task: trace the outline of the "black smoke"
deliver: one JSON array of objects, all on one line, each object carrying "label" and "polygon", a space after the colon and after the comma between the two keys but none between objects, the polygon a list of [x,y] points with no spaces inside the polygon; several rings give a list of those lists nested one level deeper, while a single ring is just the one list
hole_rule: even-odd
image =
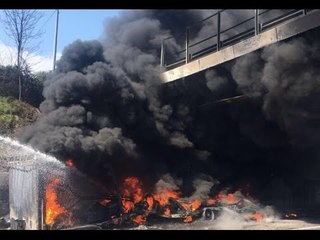
[{"label": "black smoke", "polygon": [[[216,12],[215,10],[145,10],[123,12],[106,24],[104,35],[100,41],[77,41],[66,47],[58,64],[57,71],[46,81],[43,93],[45,100],[40,107],[42,118],[22,132],[20,139],[40,150],[54,155],[63,161],[68,158],[74,159],[77,167],[91,176],[104,182],[130,175],[138,175],[155,183],[161,175],[170,174],[170,178],[183,180],[180,185],[185,193],[208,194],[210,188],[217,185],[213,179],[219,179],[221,187],[240,188],[250,187],[255,194],[267,201],[276,195],[273,191],[275,185],[283,192],[301,191],[304,183],[317,177],[320,172],[318,144],[320,140],[320,110],[318,106],[320,89],[320,46],[316,36],[320,31],[312,31],[288,41],[273,45],[217,67],[176,82],[162,85],[159,62],[161,39],[169,35],[173,35],[167,46],[168,52],[183,48],[185,27]],[[217,100],[244,94],[247,100],[242,101],[217,103]],[[206,25],[195,30],[193,40],[207,33],[210,28]],[[227,20],[232,23],[235,17],[232,13]],[[206,187],[198,187],[202,181]],[[241,17],[250,13],[240,13]],[[198,175],[205,174],[206,179]]]}]

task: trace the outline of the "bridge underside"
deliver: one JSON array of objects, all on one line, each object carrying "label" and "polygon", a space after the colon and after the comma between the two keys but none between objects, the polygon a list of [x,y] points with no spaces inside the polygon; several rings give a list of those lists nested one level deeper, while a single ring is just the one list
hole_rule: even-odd
[{"label": "bridge underside", "polygon": [[236,58],[269,45],[294,36],[320,26],[320,11],[316,10],[307,15],[296,18],[278,25],[271,29],[267,30],[233,45],[207,55],[183,65],[162,73],[162,78],[165,83],[180,79],[210,68]]}]

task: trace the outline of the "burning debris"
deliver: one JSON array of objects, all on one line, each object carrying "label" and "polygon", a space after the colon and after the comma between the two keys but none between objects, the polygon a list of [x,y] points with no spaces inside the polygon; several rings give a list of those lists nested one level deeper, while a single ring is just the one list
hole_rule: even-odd
[{"label": "burning debris", "polygon": [[[40,203],[43,189],[44,208],[37,206],[44,210],[42,217],[45,225],[40,229],[59,229],[77,227],[84,223],[90,224],[90,228],[99,229],[122,228],[135,227],[141,225],[149,226],[167,221],[179,223],[192,223],[199,219],[210,220],[218,220],[223,213],[227,211],[236,213],[242,216],[243,221],[262,221],[275,214],[261,205],[245,191],[227,189],[223,191],[219,190],[219,183],[204,176],[200,176],[193,181],[194,191],[187,196],[182,191],[183,182],[176,180],[168,174],[164,175],[153,186],[135,176],[126,177],[113,189],[103,189],[97,196],[97,190],[101,190],[99,185],[88,185],[86,191],[84,181],[88,181],[87,177],[80,175],[76,169],[66,162],[66,167],[62,165],[55,169],[52,164],[51,168],[39,169],[34,172],[35,168],[30,162],[20,163],[10,170],[13,172],[12,183],[16,184],[21,177],[21,171],[34,185],[28,185],[27,189],[33,189],[28,196],[27,201],[15,199],[22,207],[29,203],[28,197],[33,198],[35,203]],[[11,222],[11,228],[18,229],[26,229],[24,218],[29,215],[17,215],[18,218]],[[90,195],[78,196],[79,192],[86,193],[91,190]],[[78,201],[84,201],[89,203],[79,205]],[[14,206],[16,212],[19,212],[19,206]],[[3,221],[3,226],[7,226],[8,222]],[[35,219],[29,221],[36,225]],[[18,194],[10,193],[16,198]],[[96,216],[90,219],[89,215]],[[34,196],[32,193],[39,192]]]},{"label": "burning debris", "polygon": [[58,224],[64,226],[64,227],[73,225],[72,218],[72,213],[68,211],[62,206],[59,204],[57,190],[58,192],[58,185],[60,184],[60,180],[58,178],[54,178],[47,184],[46,189],[45,195],[46,199],[46,212],[45,217],[46,215],[45,221],[46,225],[52,226],[54,224]]},{"label": "burning debris", "polygon": [[162,220],[169,219],[186,223],[190,223],[198,219],[203,218],[207,220],[215,220],[221,213],[224,207],[244,215],[247,221],[262,221],[265,217],[262,206],[248,199],[239,191],[232,193],[223,193],[221,192],[214,196],[210,197],[206,200],[188,198],[183,196],[178,186],[169,184],[165,180],[172,180],[168,174],[163,179],[159,180],[155,186],[154,191],[150,192],[146,191],[142,182],[136,177],[128,177],[124,179],[121,185],[121,201],[111,196],[100,201],[100,204],[107,208],[112,205],[112,200],[121,204],[121,210],[115,215],[109,216],[110,219],[98,224],[104,228],[108,228],[139,225],[146,224],[148,225]]}]

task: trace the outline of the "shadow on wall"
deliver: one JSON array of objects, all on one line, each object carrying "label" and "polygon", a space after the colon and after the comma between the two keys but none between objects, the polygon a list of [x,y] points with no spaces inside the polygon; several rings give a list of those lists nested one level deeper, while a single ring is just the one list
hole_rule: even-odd
[{"label": "shadow on wall", "polygon": [[0,172],[0,218],[8,214],[9,214],[9,190],[8,185],[9,173],[7,172]]}]

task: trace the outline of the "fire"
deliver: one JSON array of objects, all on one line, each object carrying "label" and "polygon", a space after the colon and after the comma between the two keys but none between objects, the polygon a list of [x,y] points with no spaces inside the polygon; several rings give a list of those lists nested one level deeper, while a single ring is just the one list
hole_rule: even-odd
[{"label": "fire", "polygon": [[188,223],[192,222],[193,221],[192,216],[187,216],[183,221],[183,222]]},{"label": "fire", "polygon": [[198,199],[196,199],[191,202],[182,202],[181,205],[187,210],[191,210],[193,212],[197,210],[201,205],[201,201]]},{"label": "fire", "polygon": [[131,198],[135,204],[143,200],[143,195],[142,184],[137,177],[128,177],[124,180],[123,185],[123,190],[122,195],[127,198]]},{"label": "fire", "polygon": [[229,204],[232,204],[236,202],[236,198],[234,194],[228,194],[226,198],[226,202]]},{"label": "fire", "polygon": [[[121,215],[130,214],[131,221],[137,224],[144,224],[147,220],[149,214],[161,214],[162,217],[166,216],[170,218],[171,214],[179,216],[183,218],[183,222],[188,223],[194,221],[192,213],[200,209],[202,204],[209,205],[213,205],[217,204],[222,205],[226,205],[237,204],[238,208],[245,205],[244,199],[245,195],[240,191],[236,191],[232,193],[225,192],[221,192],[209,198],[204,202],[200,199],[189,200],[183,196],[179,189],[173,189],[169,187],[161,186],[162,187],[156,186],[156,190],[152,194],[144,191],[142,181],[137,178],[132,176],[124,179],[120,187],[122,199],[121,198],[122,210]],[[260,221],[264,218],[262,214],[255,212],[255,213],[247,216],[250,220]],[[106,206],[111,200],[106,198],[100,201],[101,205]],[[116,224],[121,224],[120,222]]]},{"label": "fire", "polygon": [[154,193],[153,198],[157,201],[158,201],[161,206],[163,206],[168,205],[169,201],[169,198],[178,199],[180,198],[180,194],[179,192],[164,188],[163,188],[155,194]]},{"label": "fire", "polygon": [[142,188],[142,184],[138,178],[134,177],[128,177],[124,179],[122,186],[122,195],[123,197],[122,201],[122,205],[124,213],[128,213],[134,209],[134,204],[135,204],[142,201],[143,199],[144,194]]},{"label": "fire", "polygon": [[240,191],[235,191],[237,192],[231,193],[226,194],[222,192],[219,193],[215,196],[208,199],[207,202],[208,205],[213,205],[218,203],[229,204],[234,204],[238,202],[239,200],[239,196],[243,196],[242,195]]},{"label": "fire", "polygon": [[216,204],[217,200],[218,199],[210,198],[207,200],[207,204],[209,205],[213,205]]},{"label": "fire", "polygon": [[235,194],[228,193],[230,194],[219,193],[218,196],[219,201],[220,201],[227,204],[234,204],[236,202],[236,198]]},{"label": "fire", "polygon": [[66,166],[70,167],[74,167],[74,161],[71,159],[67,159],[65,162]]},{"label": "fire", "polygon": [[192,211],[196,211],[201,205],[201,201],[199,199],[195,199],[191,204],[191,209]]},{"label": "fire", "polygon": [[110,202],[112,201],[108,199],[104,199],[100,201],[100,204],[104,206],[105,206]]},{"label": "fire", "polygon": [[257,212],[255,213],[250,215],[250,219],[252,219],[256,221],[262,221],[263,219],[263,218],[262,214],[261,214]]},{"label": "fire", "polygon": [[146,200],[148,204],[148,210],[151,211],[153,209],[154,201],[153,197],[150,196],[146,198]]},{"label": "fire", "polygon": [[[129,218],[131,223],[139,224],[145,224],[149,216],[157,215],[164,217],[180,218],[184,223],[190,223],[205,213],[195,212],[200,208],[202,204],[207,205],[217,205],[217,207],[237,204],[236,208],[243,209],[249,200],[245,199],[248,194],[244,195],[241,191],[231,192],[222,191],[204,201],[196,198],[186,198],[179,189],[170,187],[156,185],[154,193],[144,191],[142,181],[136,177],[131,176],[124,179],[120,185],[121,196],[122,212],[111,217],[112,223],[117,224],[127,223]],[[60,179],[54,178],[47,184],[46,193],[46,214],[45,221],[47,225],[60,224],[61,220],[64,225],[72,225],[71,219],[72,215],[58,201],[57,188],[60,183]],[[250,213],[245,216],[249,220],[262,221],[265,216],[256,210],[253,214]],[[101,205],[106,206],[112,201],[107,197],[99,201]],[[73,167],[73,161],[69,158],[65,164]],[[293,218],[297,216],[295,213],[284,215],[288,218]],[[125,217],[123,222],[122,217]]]},{"label": "fire", "polygon": [[124,213],[128,213],[133,210],[134,206],[134,203],[131,201],[123,199],[122,201],[122,205]]},{"label": "fire", "polygon": [[66,216],[67,217],[67,221],[65,221],[68,225],[72,225],[71,217],[72,217],[71,213],[66,210],[65,208],[58,203],[58,199],[56,189],[59,183],[60,183],[60,179],[56,178],[53,178],[48,184],[46,188],[45,194],[46,200],[46,213],[45,220],[46,224],[51,225],[54,223],[58,216],[62,216],[62,214]]},{"label": "fire", "polygon": [[133,216],[132,221],[133,221],[137,223],[138,224],[144,224],[146,221],[146,216],[144,215],[138,215],[134,217]]}]

